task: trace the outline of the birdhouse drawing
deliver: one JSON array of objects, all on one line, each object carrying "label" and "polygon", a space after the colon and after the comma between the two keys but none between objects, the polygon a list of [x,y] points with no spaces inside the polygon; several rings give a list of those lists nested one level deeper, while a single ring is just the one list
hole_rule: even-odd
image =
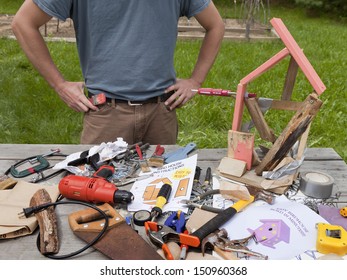
[{"label": "birdhouse drawing", "polygon": [[280,242],[282,241],[288,243],[289,243],[290,237],[290,229],[288,225],[282,220],[278,219],[261,219],[263,220],[258,220],[263,224],[254,230],[248,228],[247,230],[251,233],[256,235],[255,236],[256,240],[261,244],[268,247],[275,249],[275,245]]}]

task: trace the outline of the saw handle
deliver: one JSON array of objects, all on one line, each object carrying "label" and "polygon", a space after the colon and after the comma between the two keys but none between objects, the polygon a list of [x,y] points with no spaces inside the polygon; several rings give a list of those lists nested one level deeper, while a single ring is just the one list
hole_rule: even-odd
[{"label": "saw handle", "polygon": [[238,212],[254,201],[254,197],[253,196],[248,200],[240,200],[235,203],[230,207],[217,214],[217,215],[202,226],[191,234],[192,235],[198,237],[201,243],[204,238],[211,233],[217,230],[224,224],[228,221]]},{"label": "saw handle", "polygon": [[[103,228],[106,221],[105,220],[101,213],[91,208],[87,208],[70,214],[68,217],[69,225],[73,232],[100,232]],[[106,213],[105,214],[108,218],[108,228],[114,228],[117,224],[126,222],[123,217],[110,205],[107,203],[95,207]]]}]

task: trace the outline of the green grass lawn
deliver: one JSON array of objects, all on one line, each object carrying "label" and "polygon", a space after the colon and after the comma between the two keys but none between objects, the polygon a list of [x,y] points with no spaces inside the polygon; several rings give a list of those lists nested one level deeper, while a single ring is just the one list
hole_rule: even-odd
[{"label": "green grass lawn", "polygon": [[[82,115],[67,108],[26,59],[16,41],[0,39],[0,143],[79,143]],[[347,30],[346,25],[327,18],[307,18],[302,10],[285,7],[272,7],[270,16],[281,18],[325,84],[327,89],[321,96],[323,106],[312,124],[308,145],[312,147],[333,147],[347,162],[347,153],[346,149],[347,135],[346,127],[347,73]],[[201,148],[227,147],[227,133],[232,124],[234,100],[226,97],[197,96],[187,105],[178,111],[180,125],[179,144],[183,145],[193,141]],[[246,75],[275,54],[284,47],[281,41],[273,42],[238,42],[224,41],[217,59],[204,85],[206,87],[222,88],[235,90],[239,81]],[[249,85],[248,91],[255,92],[260,96],[280,99],[289,60],[288,58]],[[75,45],[70,43],[48,43],[54,59],[66,78],[72,80],[81,80],[81,75]],[[194,64],[201,41],[178,41],[176,53],[176,68],[179,78],[188,77]],[[271,111],[265,116],[277,136],[282,131],[292,114]],[[299,72],[292,99],[302,101],[313,89],[300,70]],[[233,14],[229,6],[220,5],[219,8],[224,17]],[[0,3],[0,12],[5,11]],[[16,9],[15,5],[11,8]]]}]

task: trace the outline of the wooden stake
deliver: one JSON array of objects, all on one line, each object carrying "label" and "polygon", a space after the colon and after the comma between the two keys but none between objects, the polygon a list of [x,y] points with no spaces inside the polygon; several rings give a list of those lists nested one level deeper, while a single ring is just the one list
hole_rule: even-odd
[{"label": "wooden stake", "polygon": [[[53,206],[49,207],[36,213],[35,215],[38,221],[39,226],[40,230],[40,251],[43,255],[48,254],[53,254],[58,253],[59,249],[59,244],[57,226],[57,221],[55,212]],[[30,207],[32,207],[52,202],[49,193],[44,189],[40,189],[35,193],[31,199],[30,203]]]}]

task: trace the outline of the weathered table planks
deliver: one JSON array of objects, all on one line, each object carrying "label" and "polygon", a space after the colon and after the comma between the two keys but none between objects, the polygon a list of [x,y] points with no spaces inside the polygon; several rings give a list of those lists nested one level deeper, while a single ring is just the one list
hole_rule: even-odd
[{"label": "weathered table planks", "polygon": [[[337,153],[332,148],[309,148],[305,153],[305,160],[299,171],[320,171],[331,175],[335,181],[333,193],[339,191],[347,193],[347,165]],[[92,146],[86,145],[38,144],[0,144],[0,174],[2,174],[12,165],[20,160],[30,156],[44,154],[48,152],[53,148],[59,148],[64,155],[87,150]],[[34,234],[9,240],[0,240],[0,260],[14,260],[18,259],[33,260],[48,259],[41,255],[36,247],[37,230]],[[79,206],[69,205],[56,208],[61,237],[61,246],[59,255],[66,254],[79,249],[86,244],[78,239],[69,228],[67,218],[70,213],[79,210]],[[198,154],[198,166],[202,168],[204,173],[208,166],[215,170],[218,166],[221,159],[227,155],[227,149],[201,149],[194,152]],[[74,258],[78,259],[108,259],[99,252],[91,248]],[[55,184],[61,179],[57,177],[43,183]],[[166,151],[171,151],[176,149],[180,146],[166,146]],[[151,147],[147,155],[151,155],[155,147]],[[54,159],[50,158],[49,161],[54,165]],[[62,158],[57,158],[57,163]]]}]

